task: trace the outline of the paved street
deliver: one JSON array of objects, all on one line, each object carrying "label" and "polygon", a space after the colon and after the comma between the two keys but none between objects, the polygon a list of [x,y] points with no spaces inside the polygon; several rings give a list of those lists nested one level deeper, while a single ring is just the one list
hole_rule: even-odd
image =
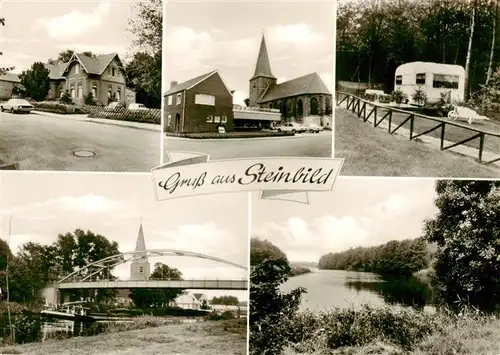
[{"label": "paved street", "polygon": [[[159,165],[160,155],[160,133],[152,131],[84,121],[72,118],[64,118],[33,114],[12,114],[4,112],[0,116],[0,166],[17,163],[20,170],[47,170],[80,171],[135,172],[147,172],[153,167]],[[82,149],[84,157],[75,157],[74,152]],[[97,153],[92,157],[85,157],[88,150]]]},{"label": "paved street", "polygon": [[165,151],[188,151],[209,154],[211,160],[236,158],[261,157],[269,157],[273,156],[280,157],[331,157],[332,151],[332,131],[325,131],[318,134],[310,133],[299,134],[292,137],[278,137],[258,138],[236,139],[214,140],[193,140],[165,137],[164,146]]}]

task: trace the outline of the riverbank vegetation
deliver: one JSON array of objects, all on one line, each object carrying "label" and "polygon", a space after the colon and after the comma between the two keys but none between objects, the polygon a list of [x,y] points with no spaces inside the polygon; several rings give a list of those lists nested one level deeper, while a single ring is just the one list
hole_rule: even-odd
[{"label": "riverbank vegetation", "polygon": [[[408,246],[412,245],[423,254],[424,248],[416,246],[432,243],[437,246],[430,266],[432,272],[419,272],[430,279],[436,304],[435,311],[430,312],[418,307],[406,307],[402,304],[385,308],[333,309],[322,312],[298,311],[302,296],[307,290],[298,288],[288,293],[281,292],[280,287],[290,276],[290,267],[286,260],[281,258],[251,258],[250,321],[250,354],[412,354],[416,355],[453,354],[492,354],[498,352],[498,340],[500,336],[500,277],[497,272],[500,266],[500,181],[459,181],[441,180],[436,182],[436,197],[435,202],[438,212],[435,217],[424,222],[423,237],[415,243],[401,244]],[[403,259],[398,256],[395,260],[409,260],[412,265],[420,262],[411,258]],[[387,246],[368,250],[386,251],[390,250]],[[391,266],[392,270],[407,270],[408,268]],[[391,249],[404,255],[403,248]],[[338,254],[343,261],[346,254]],[[392,243],[393,248],[400,245]]]}]

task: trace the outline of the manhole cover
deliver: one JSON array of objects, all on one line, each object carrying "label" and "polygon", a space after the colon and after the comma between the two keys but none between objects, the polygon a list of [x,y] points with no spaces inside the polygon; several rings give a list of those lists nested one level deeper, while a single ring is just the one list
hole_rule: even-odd
[{"label": "manhole cover", "polygon": [[96,153],[90,150],[75,150],[77,151],[73,151],[73,154],[78,157],[84,158],[88,158],[93,157],[97,154]]}]

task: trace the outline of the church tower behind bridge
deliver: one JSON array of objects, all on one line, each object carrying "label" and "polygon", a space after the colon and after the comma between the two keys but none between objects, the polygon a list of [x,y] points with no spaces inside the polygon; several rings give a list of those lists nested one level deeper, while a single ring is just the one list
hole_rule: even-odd
[{"label": "church tower behind bridge", "polygon": [[149,279],[151,273],[150,268],[150,264],[147,256],[144,236],[142,223],[141,223],[138,234],[136,244],[134,258],[131,265],[130,276],[130,280],[134,281],[147,280]]}]

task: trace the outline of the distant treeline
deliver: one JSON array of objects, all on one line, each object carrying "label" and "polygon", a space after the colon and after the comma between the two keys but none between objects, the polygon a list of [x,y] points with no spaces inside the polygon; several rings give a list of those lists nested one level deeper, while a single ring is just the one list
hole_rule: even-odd
[{"label": "distant treeline", "polygon": [[302,266],[290,264],[291,270],[291,276],[296,276],[309,273],[312,271],[310,269]]},{"label": "distant treeline", "polygon": [[373,247],[359,247],[336,253],[330,253],[322,256],[319,261],[318,265],[319,269],[346,270],[372,272],[381,274],[396,275],[410,275],[419,270],[427,268],[429,264],[429,254],[427,244],[421,237],[413,240],[391,241],[385,244]]}]

